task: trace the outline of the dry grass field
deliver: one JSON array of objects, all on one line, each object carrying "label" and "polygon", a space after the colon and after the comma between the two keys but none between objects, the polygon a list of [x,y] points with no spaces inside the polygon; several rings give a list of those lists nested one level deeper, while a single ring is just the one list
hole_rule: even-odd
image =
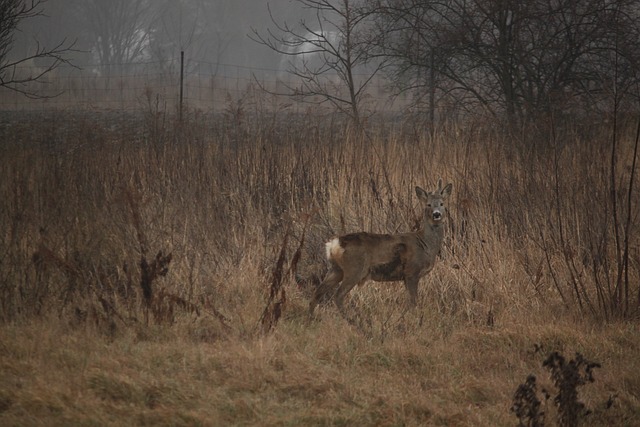
[{"label": "dry grass field", "polygon": [[[355,133],[334,117],[252,112],[231,108],[216,117],[190,113],[181,125],[159,111],[136,116],[54,112],[4,117],[0,125],[0,420],[1,426],[68,425],[457,426],[573,425],[632,426],[640,424],[640,229],[640,195],[634,160],[635,124],[618,123],[614,138],[612,123],[546,124],[508,132],[486,122],[446,125],[431,134],[412,121],[371,119],[364,134]],[[309,294],[325,270],[323,242],[337,234],[362,230],[385,233],[413,231],[421,215],[413,187],[434,188],[439,176],[454,185],[446,221],[445,243],[435,269],[421,281],[418,307],[410,309],[402,283],[369,283],[349,293],[346,318],[331,304],[319,307],[314,320],[307,317]]]}]

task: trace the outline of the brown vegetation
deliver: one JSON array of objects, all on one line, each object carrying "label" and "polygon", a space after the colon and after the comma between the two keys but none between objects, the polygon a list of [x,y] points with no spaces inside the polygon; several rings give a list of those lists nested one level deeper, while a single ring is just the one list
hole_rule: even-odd
[{"label": "brown vegetation", "polygon": [[[0,136],[0,425],[152,424],[159,425],[515,425],[514,395],[530,374],[537,377],[537,386],[551,391],[556,381],[542,365],[549,354],[580,355],[600,363],[592,382],[579,388],[574,400],[590,409],[589,425],[632,425],[640,416],[640,384],[638,311],[640,255],[637,186],[631,188],[636,130],[619,124],[613,153],[611,130],[607,125],[534,127],[514,133],[481,124],[451,125],[430,133],[412,123],[377,121],[361,136],[327,117],[241,112],[216,117],[192,113],[183,124],[157,112],[136,120],[55,112],[2,122]],[[437,175],[457,184],[449,202],[443,251],[433,271],[423,279],[417,309],[407,310],[402,283],[375,283],[354,289],[347,299],[355,322],[346,322],[331,304],[322,309],[319,321],[306,322],[310,292],[325,272],[324,242],[333,235],[362,230],[378,233],[409,232],[420,220],[413,190],[416,184],[434,185]],[[542,397],[540,402],[549,422],[566,416]]]}]

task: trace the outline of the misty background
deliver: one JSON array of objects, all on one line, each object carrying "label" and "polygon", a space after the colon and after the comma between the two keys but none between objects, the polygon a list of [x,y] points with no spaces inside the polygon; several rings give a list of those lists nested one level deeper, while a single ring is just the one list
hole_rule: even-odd
[{"label": "misty background", "polygon": [[[267,2],[257,2],[253,0],[161,0],[150,2],[146,0],[51,0],[42,4],[43,15],[23,20],[14,38],[12,56],[27,56],[33,52],[35,39],[46,48],[62,40],[74,41],[75,52],[69,55],[72,63],[86,72],[99,73],[120,73],[128,71],[126,65],[152,63],[159,69],[167,70],[178,65],[181,50],[185,52],[186,69],[191,72],[206,72],[216,75],[236,76],[236,67],[244,67],[269,75],[277,72],[281,58],[275,53],[251,40],[248,36],[253,28],[264,32],[271,23]],[[304,17],[305,11],[295,2],[288,0],[273,0],[268,3],[273,14],[280,19],[294,22]]]},{"label": "misty background", "polygon": [[[13,31],[10,24],[10,50],[0,52],[0,107],[6,109],[73,108],[154,109],[168,111],[177,105],[207,111],[256,105],[259,109],[327,107],[327,111],[338,111],[357,124],[375,111],[416,112],[432,124],[445,120],[482,115],[516,124],[551,117],[587,118],[617,111],[637,111],[640,104],[640,8],[635,0],[576,0],[524,2],[513,0],[453,0],[445,2],[422,0],[280,0],[264,1],[236,0],[56,0],[29,2],[2,0],[0,5],[38,5],[34,13],[25,12]],[[62,48],[53,56],[46,51]]]},{"label": "misty background", "polygon": [[[214,110],[267,87],[275,91],[277,82],[290,78],[286,71],[290,59],[249,38],[253,33],[267,34],[274,26],[271,16],[278,22],[296,23],[315,16],[315,12],[292,0],[255,1],[251,0],[108,0],[48,0],[39,5],[40,14],[20,20],[7,59],[16,60],[33,56],[39,50],[52,49],[61,43],[72,48],[63,54],[69,63],[60,64],[52,72],[25,85],[41,100],[6,91],[0,104],[6,108],[77,107],[132,109],[151,103],[175,104],[178,100],[181,52],[184,52],[184,101],[193,107]],[[51,58],[41,57],[19,63],[12,71],[17,75],[29,77],[37,75],[51,63]]]}]

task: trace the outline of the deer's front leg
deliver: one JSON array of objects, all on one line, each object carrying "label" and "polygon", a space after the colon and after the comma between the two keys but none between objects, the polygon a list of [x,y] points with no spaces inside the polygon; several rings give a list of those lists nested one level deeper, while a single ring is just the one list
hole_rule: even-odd
[{"label": "deer's front leg", "polygon": [[407,290],[409,294],[409,299],[410,303],[414,308],[417,304],[418,290],[418,284],[420,278],[418,274],[412,274],[405,277],[404,283]]}]

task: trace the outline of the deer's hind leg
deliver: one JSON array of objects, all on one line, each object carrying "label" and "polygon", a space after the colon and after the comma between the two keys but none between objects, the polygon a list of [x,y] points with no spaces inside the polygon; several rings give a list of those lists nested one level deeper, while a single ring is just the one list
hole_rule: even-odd
[{"label": "deer's hind leg", "polygon": [[333,296],[339,284],[343,279],[344,274],[342,269],[338,265],[333,264],[324,279],[318,286],[315,291],[309,306],[309,314],[312,315],[317,305],[322,301]]},{"label": "deer's hind leg", "polygon": [[356,264],[350,269],[345,268],[342,281],[335,295],[335,302],[340,311],[344,314],[343,304],[345,296],[350,292],[353,287],[365,281],[369,272],[363,269],[362,267]]}]

